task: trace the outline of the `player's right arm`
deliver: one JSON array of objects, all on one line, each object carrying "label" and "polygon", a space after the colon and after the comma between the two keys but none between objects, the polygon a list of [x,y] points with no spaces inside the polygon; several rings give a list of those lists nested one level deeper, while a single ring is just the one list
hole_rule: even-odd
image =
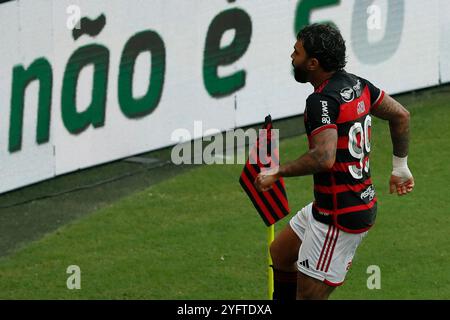
[{"label": "player's right arm", "polygon": [[414,187],[414,179],[407,165],[407,159],[409,148],[410,114],[401,104],[387,94],[384,94],[381,103],[370,111],[376,117],[389,121],[389,124],[393,149],[393,171],[389,182],[390,186],[390,193],[394,193],[396,190],[398,195],[404,195],[412,191]]},{"label": "player's right arm", "polygon": [[310,138],[310,145],[308,151],[295,160],[282,165],[277,168],[260,173],[255,180],[255,187],[260,191],[265,191],[271,188],[274,182],[281,177],[303,176],[328,171],[332,168],[335,162],[338,137],[336,121],[339,113],[339,104],[331,98],[322,94],[314,93],[308,97],[306,102],[307,120],[305,124]]}]

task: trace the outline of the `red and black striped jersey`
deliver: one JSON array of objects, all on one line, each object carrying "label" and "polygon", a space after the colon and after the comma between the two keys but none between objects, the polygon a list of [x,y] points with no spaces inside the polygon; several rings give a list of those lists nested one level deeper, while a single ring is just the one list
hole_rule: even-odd
[{"label": "red and black striped jersey", "polygon": [[337,72],[320,86],[307,98],[304,116],[305,127],[311,149],[312,137],[327,128],[335,128],[338,133],[338,139],[335,164],[330,171],[314,174],[314,195],[313,214],[316,220],[329,224],[333,224],[345,232],[360,233],[369,229],[375,222],[377,203],[375,192],[371,179],[369,158],[371,149],[371,120],[370,111],[377,107],[383,98],[384,92],[366,80],[342,70]]}]

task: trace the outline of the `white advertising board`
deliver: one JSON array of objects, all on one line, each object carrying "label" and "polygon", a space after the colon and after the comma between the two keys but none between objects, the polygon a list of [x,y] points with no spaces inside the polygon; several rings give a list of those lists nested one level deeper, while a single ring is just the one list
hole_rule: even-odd
[{"label": "white advertising board", "polygon": [[8,191],[62,174],[176,144],[170,138],[175,129],[186,128],[193,133],[194,121],[202,121],[203,131],[194,133],[192,138],[200,138],[207,129],[215,128],[221,131],[261,122],[269,112],[274,119],[303,114],[306,97],[313,91],[311,86],[296,83],[292,76],[291,55],[299,26],[313,22],[330,21],[339,27],[347,43],[348,71],[360,75],[392,94],[431,86],[450,81],[450,23],[445,19],[450,6],[446,0],[400,0],[394,1],[372,0],[316,0],[250,1],[196,0],[190,1],[168,0],[59,0],[47,1],[21,0],[0,4],[1,43],[0,58],[0,193]]}]

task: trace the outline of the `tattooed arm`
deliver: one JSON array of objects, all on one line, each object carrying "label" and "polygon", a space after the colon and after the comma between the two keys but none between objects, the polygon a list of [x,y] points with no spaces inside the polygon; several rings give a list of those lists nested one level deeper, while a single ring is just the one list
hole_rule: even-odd
[{"label": "tattooed arm", "polygon": [[326,129],[312,137],[312,147],[308,152],[301,156],[296,160],[287,163],[279,167],[279,175],[283,177],[300,176],[307,175],[330,170],[334,164],[336,155],[337,141],[337,129]]},{"label": "tattooed arm", "polygon": [[272,184],[281,177],[302,176],[330,170],[333,166],[335,161],[337,144],[337,130],[332,128],[330,129],[326,129],[317,134],[312,137],[310,150],[295,160],[282,165],[277,169],[265,172],[259,174],[255,181],[256,188],[260,191],[265,191],[271,188]]},{"label": "tattooed arm", "polygon": [[396,190],[398,195],[404,195],[412,191],[414,187],[414,179],[407,165],[407,158],[409,147],[409,134],[410,114],[403,106],[387,94],[386,94],[378,107],[371,111],[373,115],[382,119],[389,121],[390,130],[393,147],[393,170],[389,181],[390,189],[390,193],[394,193]]},{"label": "tattooed arm", "polygon": [[377,117],[389,121],[391,136],[393,147],[393,154],[398,157],[405,157],[408,155],[409,141],[409,130],[410,114],[402,105],[387,94],[386,94],[378,107],[371,111],[372,114]]}]

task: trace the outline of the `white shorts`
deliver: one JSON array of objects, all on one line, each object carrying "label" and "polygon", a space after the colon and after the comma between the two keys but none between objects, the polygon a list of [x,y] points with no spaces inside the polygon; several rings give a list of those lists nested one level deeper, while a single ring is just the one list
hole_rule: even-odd
[{"label": "white shorts", "polygon": [[350,267],[357,248],[367,232],[356,234],[348,233],[341,230],[332,225],[325,224],[314,219],[312,212],[312,202],[296,214],[290,221],[290,226],[302,241],[299,252],[297,266],[299,271],[311,277],[319,280],[331,286],[338,286],[342,284]]}]

